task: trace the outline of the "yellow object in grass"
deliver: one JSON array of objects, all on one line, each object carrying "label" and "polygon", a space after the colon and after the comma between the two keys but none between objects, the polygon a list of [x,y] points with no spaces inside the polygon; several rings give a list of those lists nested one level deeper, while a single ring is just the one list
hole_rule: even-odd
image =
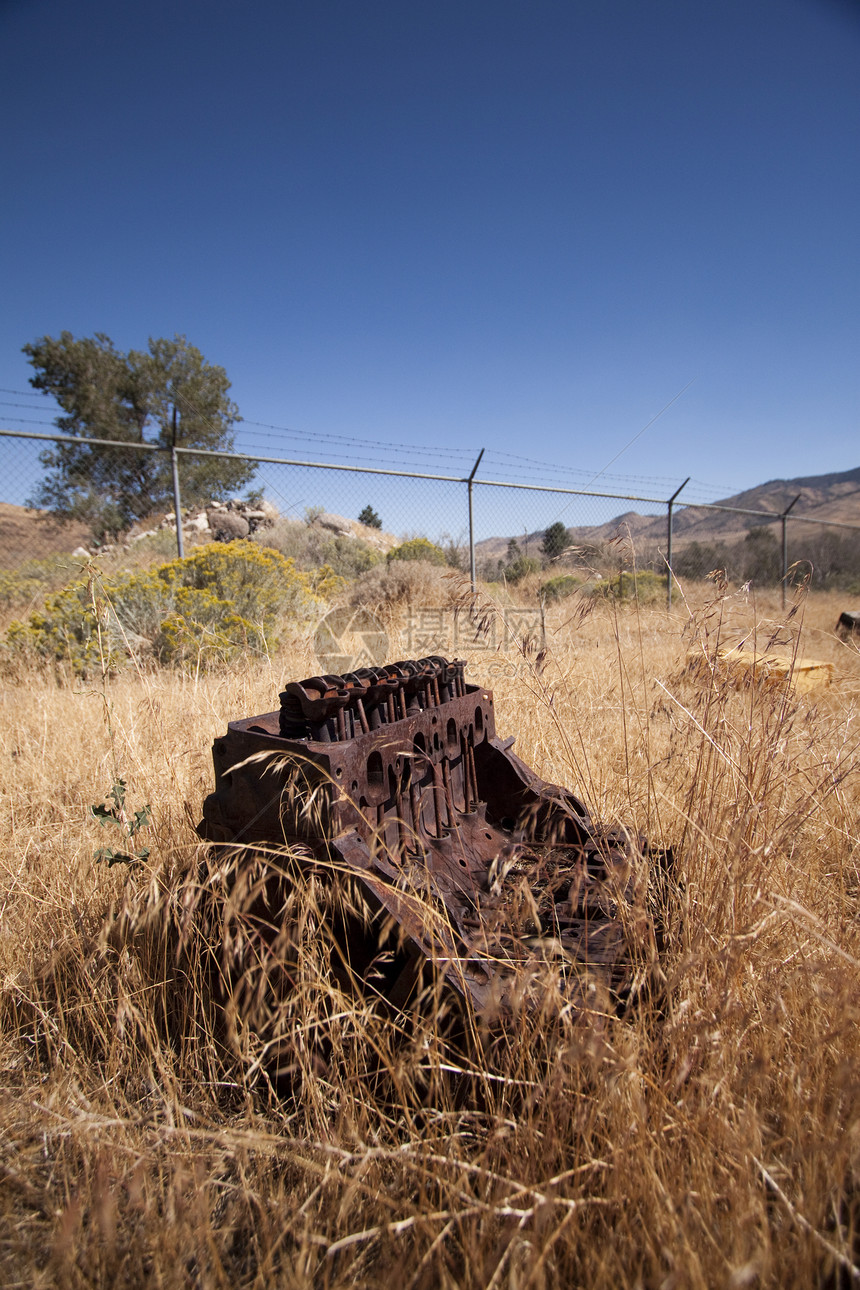
[{"label": "yellow object in grass", "polygon": [[832,684],[833,663],[800,657],[784,657],[736,647],[720,647],[710,657],[700,650],[690,651],[688,655],[689,665],[688,670],[703,677],[708,676],[727,680],[738,688],[751,682],[772,686],[788,684],[796,693],[804,693]]}]

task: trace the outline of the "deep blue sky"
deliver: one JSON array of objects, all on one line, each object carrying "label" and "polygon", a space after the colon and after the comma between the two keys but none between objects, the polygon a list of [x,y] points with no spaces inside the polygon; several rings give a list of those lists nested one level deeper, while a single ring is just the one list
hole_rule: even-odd
[{"label": "deep blue sky", "polygon": [[[31,374],[20,346],[44,334],[107,332],[121,348],[144,348],[148,337],[182,333],[227,370],[245,419],[292,428],[293,436],[243,425],[239,441],[275,453],[330,456],[339,436],[439,450],[434,466],[456,473],[484,445],[490,474],[517,478],[516,455],[597,475],[688,382],[694,383],[600,478],[664,496],[689,474],[702,501],[769,479],[844,470],[860,465],[860,7],[834,0],[347,0],[233,2],[0,0],[0,169],[3,197],[0,426],[32,414],[11,405]],[[429,466],[415,451],[392,456]]]}]

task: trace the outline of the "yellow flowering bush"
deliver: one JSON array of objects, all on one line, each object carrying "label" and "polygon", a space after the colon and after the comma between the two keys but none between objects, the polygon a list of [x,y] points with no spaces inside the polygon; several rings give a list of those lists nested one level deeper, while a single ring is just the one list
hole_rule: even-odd
[{"label": "yellow flowering bush", "polygon": [[318,568],[307,571],[304,575],[308,580],[314,594],[328,601],[334,599],[348,584],[348,579],[336,573],[330,564],[324,564]]},{"label": "yellow flowering bush", "polygon": [[19,610],[38,600],[45,594],[56,590],[67,582],[72,571],[80,571],[81,561],[66,555],[52,555],[47,557],[29,559],[14,569],[0,569],[0,609]]},{"label": "yellow flowering bush", "polygon": [[67,664],[75,674],[84,675],[103,667],[116,670],[130,655],[149,656],[163,664],[187,664],[207,667],[248,652],[268,652],[275,643],[277,626],[284,620],[296,622],[314,616],[324,608],[324,597],[333,594],[339,581],[329,570],[316,570],[314,576],[296,570],[294,561],[273,550],[242,541],[223,544],[213,543],[196,548],[190,555],[138,573],[103,578],[96,572],[47,598],[44,609],[10,625],[6,637],[7,653],[20,656],[27,654]]}]

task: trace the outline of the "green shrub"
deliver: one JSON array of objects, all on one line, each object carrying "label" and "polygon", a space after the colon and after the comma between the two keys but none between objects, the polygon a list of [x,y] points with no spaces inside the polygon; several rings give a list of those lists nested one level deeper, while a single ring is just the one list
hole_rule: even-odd
[{"label": "green shrub", "polygon": [[442,549],[424,537],[416,537],[408,540],[388,552],[386,558],[389,563],[397,561],[422,561],[437,565],[446,565],[448,561],[446,554]]},{"label": "green shrub", "polygon": [[590,594],[598,598],[609,599],[636,600],[642,603],[654,603],[666,594],[666,575],[661,575],[651,570],[643,570],[635,573],[631,570],[626,570],[610,578],[605,578],[594,582],[590,588]]},{"label": "green shrub", "polygon": [[280,517],[273,526],[260,532],[261,542],[294,560],[298,569],[310,572],[324,566],[329,566],[333,574],[341,578],[354,579],[382,561],[382,556],[376,549],[360,539],[337,535],[312,525],[292,521]]},{"label": "green shrub", "polygon": [[381,553],[361,540],[337,535],[325,536],[314,534],[310,546],[310,552],[313,567],[329,566],[335,576],[345,579],[354,579],[383,561]]},{"label": "green shrub", "polygon": [[511,563],[505,566],[502,571],[507,582],[515,585],[530,575],[536,573],[542,568],[539,561],[531,557],[519,554]]},{"label": "green shrub", "polygon": [[[274,643],[279,619],[299,620],[319,611],[323,603],[311,579],[277,552],[242,541],[202,545],[184,559],[177,559],[147,571],[111,577],[91,576],[48,598],[44,610],[10,626],[5,640],[12,654],[28,654],[66,664],[77,674],[85,676],[104,667],[117,670],[130,654],[150,655],[161,664],[185,664],[207,667],[249,651],[269,652]],[[331,570],[318,580],[318,587],[331,586]]]},{"label": "green shrub", "polygon": [[567,597],[574,593],[582,584],[581,579],[571,575],[559,575],[548,580],[541,586],[540,593],[547,604]]}]

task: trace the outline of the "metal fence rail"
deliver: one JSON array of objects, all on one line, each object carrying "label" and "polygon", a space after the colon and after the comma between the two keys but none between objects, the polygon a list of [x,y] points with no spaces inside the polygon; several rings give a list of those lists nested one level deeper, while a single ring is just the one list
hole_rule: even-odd
[{"label": "metal fence rail", "polygon": [[[769,582],[782,580],[783,598],[791,564],[812,559],[827,547],[831,562],[838,547],[843,564],[855,549],[860,571],[860,524],[795,512],[798,497],[781,513],[709,503],[684,504],[679,499],[689,479],[668,498],[479,477],[483,449],[468,475],[399,470],[380,466],[342,464],[195,448],[74,437],[69,435],[0,429],[5,451],[0,494],[21,504],[40,472],[39,453],[48,444],[87,442],[121,451],[169,454],[172,460],[173,500],[178,554],[183,555],[181,476],[183,458],[206,457],[239,460],[256,465],[258,485],[286,518],[300,519],[320,508],[356,518],[363,506],[370,505],[381,514],[385,530],[405,536],[423,534],[467,562],[472,582],[504,563],[498,554],[487,556],[478,533],[514,539],[525,557],[536,556],[540,534],[561,518],[575,544],[596,535],[607,542],[612,526],[625,528],[618,504],[640,507],[631,536],[639,569],[648,569],[665,579],[667,603],[671,608],[674,577],[702,577],[728,554]],[[0,569],[10,569],[42,553],[12,550],[0,531]],[[718,514],[726,523],[697,533],[703,521]]]}]

